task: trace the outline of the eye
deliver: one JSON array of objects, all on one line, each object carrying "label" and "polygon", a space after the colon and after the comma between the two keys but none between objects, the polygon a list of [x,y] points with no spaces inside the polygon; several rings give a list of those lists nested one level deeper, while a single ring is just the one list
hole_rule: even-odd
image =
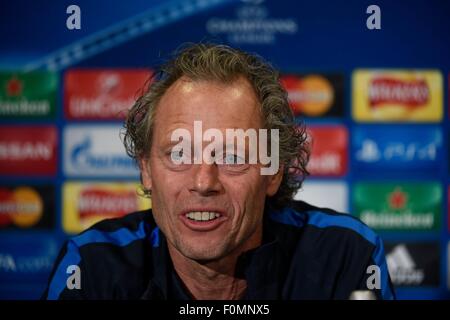
[{"label": "eye", "polygon": [[226,154],[224,159],[224,163],[228,165],[232,165],[243,164],[245,163],[245,160],[242,158],[234,154]]},{"label": "eye", "polygon": [[170,156],[172,160],[172,161],[179,162],[183,159],[183,155],[184,155],[183,149],[178,149],[180,150],[173,150],[170,152]]}]

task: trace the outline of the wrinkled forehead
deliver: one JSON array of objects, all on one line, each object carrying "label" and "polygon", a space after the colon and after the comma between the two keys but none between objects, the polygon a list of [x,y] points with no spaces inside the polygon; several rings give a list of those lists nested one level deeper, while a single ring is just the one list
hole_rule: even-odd
[{"label": "wrinkled forehead", "polygon": [[239,101],[246,97],[253,100],[252,104],[257,103],[258,99],[251,83],[243,76],[239,76],[232,80],[227,82],[223,82],[219,80],[210,80],[204,79],[194,80],[185,76],[183,76],[173,83],[168,89],[161,99],[160,103],[164,103],[164,100],[168,100],[172,97],[196,98],[212,93],[220,93],[222,98],[225,96],[231,102],[238,100]]},{"label": "wrinkled forehead", "polygon": [[253,128],[257,129],[261,127],[261,115],[260,104],[253,88],[249,81],[243,77],[236,78],[234,81],[227,83],[205,80],[192,80],[183,76],[175,82],[166,92],[161,99],[157,107],[155,119],[155,125],[154,129],[163,131],[172,130],[182,127],[186,128],[192,127],[195,121],[201,121],[204,128],[215,128],[219,129],[232,128],[240,128],[244,129]]}]

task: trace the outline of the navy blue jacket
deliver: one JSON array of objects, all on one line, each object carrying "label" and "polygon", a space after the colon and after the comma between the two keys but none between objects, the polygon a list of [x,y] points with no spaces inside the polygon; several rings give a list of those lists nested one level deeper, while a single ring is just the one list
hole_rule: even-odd
[{"label": "navy blue jacket", "polygon": [[[264,214],[263,241],[261,246],[245,253],[238,260],[236,276],[243,277],[247,280],[247,290],[244,299],[348,299],[353,290],[367,290],[367,281],[373,273],[367,270],[370,265],[379,266],[381,289],[373,289],[378,299],[391,299],[395,298],[388,272],[381,238],[359,220],[351,215],[341,214],[329,209],[315,207],[299,200],[281,210],[267,209]],[[67,242],[61,251],[51,275],[48,287],[42,298],[49,299],[190,299],[172,265],[165,238],[155,223],[151,210],[129,214],[122,218],[105,220],[95,225]],[[80,269],[81,289],[68,289],[66,282],[71,273],[66,273],[69,265],[78,265]]]}]

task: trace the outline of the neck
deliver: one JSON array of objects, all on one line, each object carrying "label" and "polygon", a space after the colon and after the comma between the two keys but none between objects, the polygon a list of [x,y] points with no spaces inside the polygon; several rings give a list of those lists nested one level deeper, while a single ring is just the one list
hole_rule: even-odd
[{"label": "neck", "polygon": [[257,247],[261,244],[262,234],[262,230],[258,230],[246,243],[226,256],[219,259],[206,262],[193,260],[183,255],[174,247],[169,242],[168,249],[175,269],[186,288],[194,299],[199,300],[233,300],[240,299],[244,296],[247,285],[246,279],[236,278],[236,266],[239,256],[244,252]]}]

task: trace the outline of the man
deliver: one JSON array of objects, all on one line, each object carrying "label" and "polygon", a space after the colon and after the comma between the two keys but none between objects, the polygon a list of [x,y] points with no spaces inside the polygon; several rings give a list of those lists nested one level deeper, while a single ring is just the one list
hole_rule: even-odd
[{"label": "man", "polygon": [[[380,237],[354,217],[291,200],[307,173],[306,166],[309,154],[304,127],[296,125],[287,101],[287,94],[280,84],[277,72],[260,58],[222,45],[192,44],[185,47],[156,74],[155,79],[129,112],[124,142],[128,152],[139,163],[144,193],[152,199],[152,210],[130,214],[122,218],[103,221],[70,240],[60,254],[44,297],[50,299],[348,299],[355,290],[371,290],[378,299],[392,299],[393,295]],[[80,286],[67,286],[69,265],[80,269]],[[267,174],[268,162],[263,162],[265,153],[260,151],[270,151],[270,163],[277,163],[276,170]],[[229,146],[234,140],[222,140],[233,131],[246,143]]]}]

